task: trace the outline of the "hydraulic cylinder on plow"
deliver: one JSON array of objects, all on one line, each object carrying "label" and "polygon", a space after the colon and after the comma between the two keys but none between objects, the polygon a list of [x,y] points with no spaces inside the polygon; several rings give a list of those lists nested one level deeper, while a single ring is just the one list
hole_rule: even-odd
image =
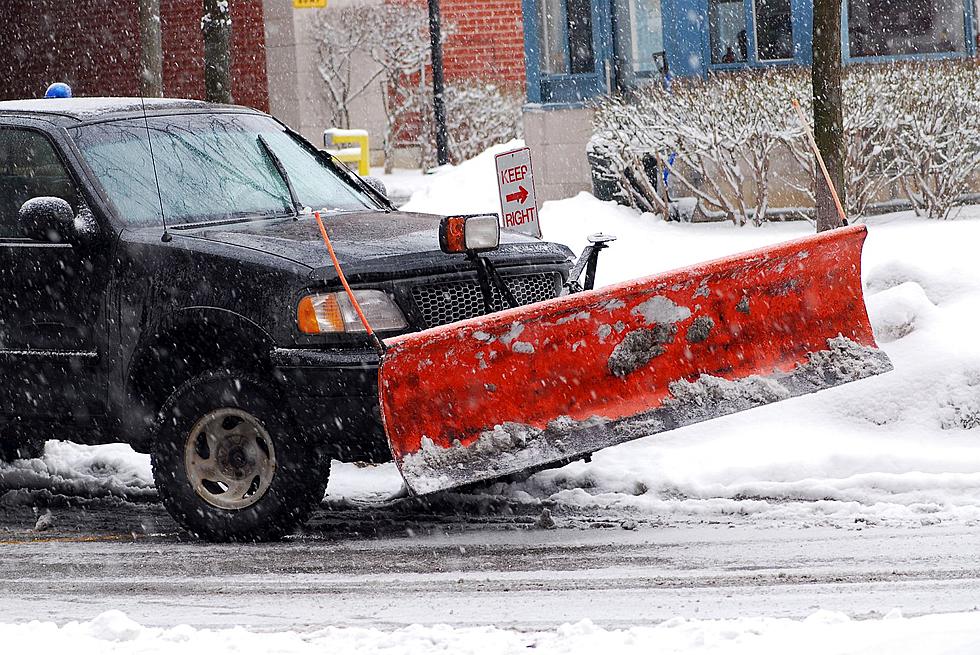
[{"label": "hydraulic cylinder on plow", "polygon": [[573,460],[609,446],[868,377],[892,369],[887,356],[877,348],[863,300],[860,269],[865,227],[847,227],[745,254],[514,309],[387,340],[379,376],[381,411],[393,456],[409,489],[418,495],[519,474]]}]

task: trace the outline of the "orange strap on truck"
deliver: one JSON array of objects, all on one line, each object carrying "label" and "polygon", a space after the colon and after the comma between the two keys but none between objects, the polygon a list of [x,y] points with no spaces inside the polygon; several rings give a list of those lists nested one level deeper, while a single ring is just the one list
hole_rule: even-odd
[{"label": "orange strap on truck", "polygon": [[314,216],[334,267],[341,283],[350,300],[353,307],[367,334],[379,356],[383,357],[386,350],[384,345],[375,333],[363,312],[348,282],[336,255],[333,246],[319,212],[314,212]]}]

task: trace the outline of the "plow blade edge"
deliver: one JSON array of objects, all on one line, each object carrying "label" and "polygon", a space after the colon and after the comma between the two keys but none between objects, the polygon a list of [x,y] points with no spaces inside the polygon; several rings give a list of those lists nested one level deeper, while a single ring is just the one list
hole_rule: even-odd
[{"label": "plow blade edge", "polygon": [[890,371],[890,360],[877,348],[863,300],[859,267],[866,228],[853,226],[740,255],[391,339],[379,376],[382,415],[394,459],[411,491],[422,494],[531,471],[571,460],[612,445]]}]

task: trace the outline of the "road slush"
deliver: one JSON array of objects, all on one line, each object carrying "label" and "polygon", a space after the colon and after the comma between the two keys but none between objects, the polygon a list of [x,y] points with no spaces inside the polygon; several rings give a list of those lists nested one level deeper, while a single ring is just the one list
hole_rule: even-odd
[{"label": "road slush", "polygon": [[501,205],[502,229],[519,232],[541,239],[541,232],[533,180],[530,152],[530,148],[523,148],[497,155],[495,159],[498,186]]}]

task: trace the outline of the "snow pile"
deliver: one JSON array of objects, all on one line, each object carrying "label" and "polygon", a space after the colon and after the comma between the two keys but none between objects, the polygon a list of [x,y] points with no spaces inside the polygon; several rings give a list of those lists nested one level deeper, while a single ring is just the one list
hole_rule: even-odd
[{"label": "snow pile", "polygon": [[0,463],[0,505],[8,495],[12,499],[22,490],[47,490],[57,494],[92,497],[97,496],[118,496],[133,499],[156,497],[150,466],[149,456],[136,453],[128,446],[120,444],[93,447],[59,441],[48,441],[42,459],[20,460],[10,464]]},{"label": "snow pile", "polygon": [[500,213],[500,202],[496,182],[495,155],[525,146],[522,140],[514,140],[489,149],[478,156],[457,166],[446,165],[429,177],[431,181],[426,187],[415,192],[410,201],[401,207],[403,211],[432,213],[441,215],[452,214]]},{"label": "snow pile", "polygon": [[980,612],[905,618],[895,609],[879,620],[853,621],[843,614],[819,611],[805,619],[745,618],[726,620],[688,620],[677,618],[657,625],[607,631],[587,620],[543,632],[520,632],[490,627],[456,628],[444,625],[425,626],[415,625],[391,631],[370,628],[332,627],[309,632],[257,633],[244,629],[200,630],[184,625],[165,629],[144,627],[118,611],[107,612],[88,622],[72,622],[60,627],[52,623],[0,624],[0,642],[13,652],[70,652],[76,655],[199,653],[219,654],[314,653],[422,653],[443,652],[465,655],[523,653],[587,655],[603,652],[648,654],[653,653],[780,655],[791,652],[801,655],[869,654],[912,655],[941,652],[947,655],[972,655],[980,649]]},{"label": "snow pile", "polygon": [[371,176],[377,178],[385,185],[388,199],[398,207],[404,205],[417,192],[428,187],[431,180],[432,174],[426,174],[417,169],[398,169],[386,175],[382,167],[371,168]]}]

